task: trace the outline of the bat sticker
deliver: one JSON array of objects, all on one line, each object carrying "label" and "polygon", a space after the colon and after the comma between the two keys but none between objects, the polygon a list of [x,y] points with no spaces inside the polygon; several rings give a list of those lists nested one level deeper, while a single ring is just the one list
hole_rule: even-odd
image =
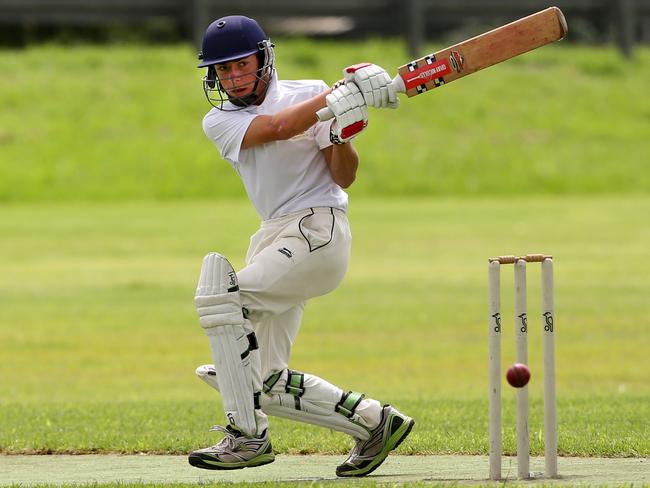
[{"label": "bat sticker", "polygon": [[403,77],[406,89],[408,90],[431,81],[435,78],[441,78],[452,71],[447,59],[443,59],[432,64],[425,65],[411,72],[405,73]]},{"label": "bat sticker", "polygon": [[464,66],[464,57],[457,51],[451,51],[449,59],[452,66],[456,72],[460,73],[462,70]]}]

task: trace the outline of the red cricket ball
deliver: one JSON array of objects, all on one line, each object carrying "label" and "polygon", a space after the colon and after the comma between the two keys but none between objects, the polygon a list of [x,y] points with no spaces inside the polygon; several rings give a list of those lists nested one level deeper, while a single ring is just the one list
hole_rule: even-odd
[{"label": "red cricket ball", "polygon": [[516,388],[521,388],[525,386],[529,381],[531,376],[529,368],[524,364],[519,363],[515,363],[507,370],[506,377],[507,380],[510,385]]}]

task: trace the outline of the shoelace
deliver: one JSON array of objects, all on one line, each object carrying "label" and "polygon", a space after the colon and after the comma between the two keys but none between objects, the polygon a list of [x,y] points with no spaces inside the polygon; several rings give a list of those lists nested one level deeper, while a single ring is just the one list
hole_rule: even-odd
[{"label": "shoelace", "polygon": [[369,439],[365,440],[357,439],[354,447],[350,453],[350,458],[357,456],[361,457],[363,452],[368,446],[372,444],[377,437],[383,430],[379,430],[383,423],[380,423],[375,429]]},{"label": "shoelace", "polygon": [[218,443],[211,447],[216,448],[221,449],[221,450],[225,448],[233,450],[242,443],[242,439],[238,438],[236,434],[224,427],[217,425],[211,426],[210,432],[216,431],[217,432],[221,432],[224,434],[224,438]]},{"label": "shoelace", "polygon": [[349,457],[350,458],[352,458],[359,454],[362,450],[362,448],[367,441],[361,440],[362,439],[357,439],[355,445],[351,451]]}]

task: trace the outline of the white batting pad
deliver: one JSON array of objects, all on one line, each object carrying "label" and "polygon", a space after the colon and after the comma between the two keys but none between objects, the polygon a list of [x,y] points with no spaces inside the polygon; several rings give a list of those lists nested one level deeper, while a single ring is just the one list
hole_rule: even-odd
[{"label": "white batting pad", "polygon": [[201,325],[204,329],[208,338],[215,367],[216,378],[221,395],[225,412],[231,425],[249,436],[255,436],[257,429],[254,411],[254,392],[251,368],[251,343],[245,329],[238,284],[236,274],[227,259],[216,253],[210,253],[204,258],[196,293],[195,302]]}]

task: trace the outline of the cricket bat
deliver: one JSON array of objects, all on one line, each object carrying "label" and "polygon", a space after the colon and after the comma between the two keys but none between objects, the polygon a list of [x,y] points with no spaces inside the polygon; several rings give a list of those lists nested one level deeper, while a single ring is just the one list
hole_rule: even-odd
[{"label": "cricket bat", "polygon": [[[398,73],[391,83],[398,93],[405,93],[410,98],[509,59],[563,38],[567,35],[568,28],[564,15],[558,7],[551,7],[436,52],[412,61],[398,68]],[[326,107],[317,112],[318,119],[322,121],[332,119],[333,113]]]}]

